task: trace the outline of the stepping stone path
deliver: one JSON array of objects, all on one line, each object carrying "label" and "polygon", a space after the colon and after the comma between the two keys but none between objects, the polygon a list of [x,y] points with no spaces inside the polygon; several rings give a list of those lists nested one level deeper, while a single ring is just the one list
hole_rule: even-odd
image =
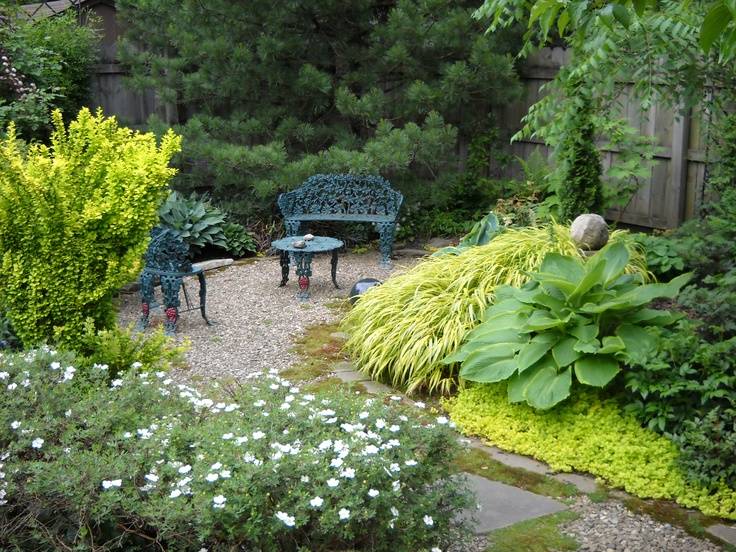
[{"label": "stepping stone path", "polygon": [[478,511],[465,511],[461,517],[473,518],[478,521],[474,532],[480,535],[527,520],[559,512],[568,508],[564,504],[556,500],[476,475],[465,473],[478,501]]}]

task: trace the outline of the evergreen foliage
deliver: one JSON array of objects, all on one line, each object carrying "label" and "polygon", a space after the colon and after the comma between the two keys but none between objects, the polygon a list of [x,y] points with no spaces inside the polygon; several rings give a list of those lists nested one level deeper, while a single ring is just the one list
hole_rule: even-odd
[{"label": "evergreen foliage", "polygon": [[179,148],[180,139],[171,132],[157,145],[153,134],[139,134],[118,126],[114,118],[104,118],[99,110],[95,116],[84,108],[75,120],[65,128],[60,111],[54,111],[51,146],[35,145],[21,147],[12,124],[0,145],[0,300],[22,344],[27,346],[46,340],[57,339],[74,344],[82,337],[86,318],[91,318],[96,328],[109,328],[115,323],[111,295],[138,275],[151,228],[158,222],[157,207],[166,196],[169,182],[175,171],[167,166],[171,157]]},{"label": "evergreen foliage", "polygon": [[[185,137],[183,154],[176,160],[182,170],[175,183],[182,190],[210,191],[212,199],[241,218],[273,213],[276,193],[295,187],[312,174],[351,172],[382,174],[404,191],[415,189],[409,203],[421,201],[425,208],[448,206],[458,168],[458,141],[467,143],[489,129],[488,115],[493,108],[517,97],[520,89],[513,65],[514,32],[488,38],[481,23],[472,19],[473,3],[443,0],[383,2],[372,0],[323,0],[302,4],[256,0],[245,11],[240,4],[221,0],[198,2],[119,0],[117,10],[127,28],[122,55],[131,68],[133,85],[154,88],[183,125],[177,128]],[[165,121],[151,121],[152,128],[165,128]]]}]

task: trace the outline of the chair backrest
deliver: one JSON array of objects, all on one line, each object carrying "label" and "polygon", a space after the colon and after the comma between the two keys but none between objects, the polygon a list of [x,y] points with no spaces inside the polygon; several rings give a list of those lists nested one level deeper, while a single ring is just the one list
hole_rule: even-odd
[{"label": "chair backrest", "polygon": [[191,272],[192,268],[192,264],[189,256],[189,248],[180,235],[171,229],[158,226],[151,231],[151,240],[145,255],[145,269],[150,269],[162,272],[185,273]]},{"label": "chair backrest", "polygon": [[403,200],[402,194],[392,188],[388,181],[379,176],[369,175],[337,174],[318,174],[310,177],[298,188],[290,192],[281,194],[278,199],[278,205],[284,217],[303,214],[327,214],[396,216]]}]

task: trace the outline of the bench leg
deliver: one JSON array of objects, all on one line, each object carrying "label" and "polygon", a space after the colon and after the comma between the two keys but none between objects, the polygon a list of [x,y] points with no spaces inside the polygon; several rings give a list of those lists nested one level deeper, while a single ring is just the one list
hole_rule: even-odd
[{"label": "bench leg", "polygon": [[338,259],[338,253],[336,249],[332,251],[331,266],[331,273],[332,281],[336,289],[341,289],[336,281],[336,274]]},{"label": "bench leg", "polygon": [[299,234],[301,223],[301,221],[290,219],[285,220],[285,225],[287,236],[296,236],[301,234]]},{"label": "bench leg", "polygon": [[166,317],[164,325],[166,335],[173,336],[176,330],[176,324],[178,320],[178,309],[180,305],[179,293],[182,283],[182,277],[178,276],[162,275],[160,278],[162,291],[164,299],[164,310]]},{"label": "bench leg", "polygon": [[393,247],[393,243],[395,234],[396,224],[392,222],[381,222],[376,224],[379,234],[379,247],[381,255],[381,260],[380,264],[382,268],[391,268],[391,256]]},{"label": "bench leg", "polygon": [[301,300],[305,301],[309,299],[309,278],[311,277],[312,273],[311,269],[312,253],[294,253],[296,268],[296,272],[298,279],[299,291],[296,296]]}]

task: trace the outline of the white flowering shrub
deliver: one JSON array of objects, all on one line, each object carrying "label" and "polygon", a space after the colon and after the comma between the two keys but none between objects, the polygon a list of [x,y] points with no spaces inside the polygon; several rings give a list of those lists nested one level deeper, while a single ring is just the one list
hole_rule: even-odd
[{"label": "white flowering shrub", "polygon": [[456,514],[472,502],[464,481],[452,473],[451,461],[457,452],[456,440],[444,417],[420,419],[396,405],[352,395],[309,395],[273,373],[260,375],[226,401],[207,398],[194,389],[172,381],[165,372],[148,373],[138,366],[111,380],[102,365],[88,371],[76,371],[74,356],[43,349],[19,354],[0,354],[0,549],[129,550],[199,550],[330,551],[345,550],[438,551],[465,537],[466,531]]}]

